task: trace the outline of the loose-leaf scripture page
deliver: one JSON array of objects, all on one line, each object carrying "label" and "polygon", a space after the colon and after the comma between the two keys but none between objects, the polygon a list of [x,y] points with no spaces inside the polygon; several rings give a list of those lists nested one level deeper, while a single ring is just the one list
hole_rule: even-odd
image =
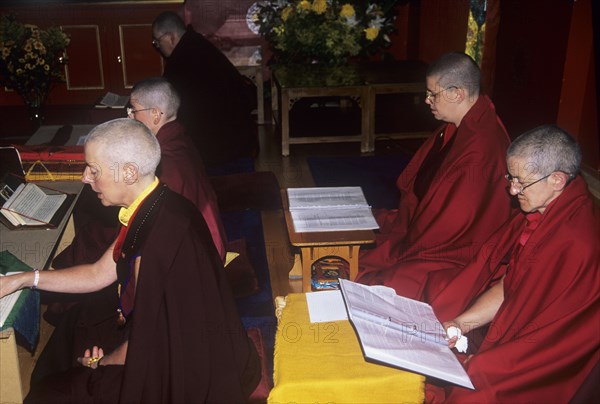
[{"label": "loose-leaf scripture page", "polygon": [[383,286],[367,286],[340,278],[340,286],[349,317],[355,328],[366,358],[451,382],[464,387],[475,389],[464,369],[452,351],[448,348],[443,326],[437,319],[431,306],[421,302],[396,295],[393,289]]},{"label": "loose-leaf scripture page", "polygon": [[288,188],[289,209],[292,217],[295,231],[299,233],[307,232],[370,230],[379,228],[376,221],[360,187],[314,187],[312,188]]}]

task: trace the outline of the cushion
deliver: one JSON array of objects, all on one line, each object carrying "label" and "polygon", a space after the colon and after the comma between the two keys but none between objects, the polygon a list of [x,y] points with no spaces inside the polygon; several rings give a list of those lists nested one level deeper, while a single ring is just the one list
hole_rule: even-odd
[{"label": "cushion", "polygon": [[232,260],[225,268],[226,275],[231,287],[233,294],[235,298],[247,297],[256,293],[259,291],[258,282],[254,269],[249,259],[245,239],[241,238],[227,243],[226,248],[227,252],[234,252],[239,254],[239,256]]}]

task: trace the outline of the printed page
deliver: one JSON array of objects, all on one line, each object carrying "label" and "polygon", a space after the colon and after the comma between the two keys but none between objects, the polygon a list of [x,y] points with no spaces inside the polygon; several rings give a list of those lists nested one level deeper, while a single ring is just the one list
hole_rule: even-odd
[{"label": "printed page", "polygon": [[298,209],[327,208],[369,207],[361,187],[314,187],[312,188],[288,188],[287,191],[290,211]]},{"label": "printed page", "polygon": [[112,92],[108,92],[103,98],[100,102],[100,104],[111,108],[124,108],[129,101],[129,96],[121,96]]},{"label": "printed page", "polygon": [[48,224],[67,196],[65,194],[49,195],[45,194],[43,190],[33,183],[21,184],[11,198],[4,204],[3,208],[12,212],[25,225],[39,225],[41,221]]},{"label": "printed page", "polygon": [[292,211],[291,214],[293,221],[295,231],[299,233],[304,232],[350,231],[353,230],[365,230],[376,229],[379,227],[374,217],[370,208],[337,208],[335,209],[308,209]]},{"label": "printed page", "polygon": [[340,278],[340,286],[350,319],[354,325],[366,357],[378,361],[441,379],[469,388],[474,388],[466,372],[452,351],[448,348],[443,327],[436,318],[430,305],[396,295],[393,289],[380,286],[366,286]]},{"label": "printed page", "polygon": [[[0,299],[0,328],[3,327],[4,323],[12,310],[18,299],[21,293],[21,289],[17,291]],[[6,275],[11,275],[17,273],[10,273]],[[1,274],[0,273],[0,277],[5,275]]]}]

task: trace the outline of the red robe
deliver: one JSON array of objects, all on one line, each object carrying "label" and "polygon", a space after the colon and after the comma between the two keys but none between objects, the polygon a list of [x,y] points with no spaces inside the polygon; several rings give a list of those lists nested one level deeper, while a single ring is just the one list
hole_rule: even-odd
[{"label": "red robe", "polygon": [[[357,281],[366,284],[383,284],[394,288],[399,295],[419,299],[429,272],[453,268],[459,269],[464,267],[476,253],[481,245],[510,215],[510,201],[503,176],[506,172],[505,152],[509,144],[509,138],[488,97],[481,96],[465,116],[458,128],[452,124],[443,125],[418,151],[397,180],[397,185],[401,195],[398,210],[375,212],[380,228],[374,248],[361,251]],[[442,150],[445,154],[440,166],[431,179],[426,192],[420,200],[415,193],[415,180],[434,143],[436,137],[444,129],[446,134],[445,145]]]},{"label": "red robe", "polygon": [[216,195],[205,171],[201,158],[191,140],[185,133],[184,127],[176,120],[163,125],[156,136],[161,147],[161,162],[157,173],[160,180],[168,185],[170,189],[182,195],[193,202],[200,211],[208,226],[214,243],[222,259],[224,259],[226,252],[225,244],[227,239],[220,217]]},{"label": "red robe", "polygon": [[577,178],[546,209],[539,224],[508,270],[500,263],[517,242],[525,223],[525,215],[518,214],[493,236],[472,262],[446,285],[431,278],[426,289],[426,294],[440,321],[448,321],[460,314],[496,279],[506,273],[504,281],[504,301],[496,314],[478,351],[465,366],[477,390],[473,391],[458,387],[450,388],[446,397],[441,389],[430,387],[431,401],[464,402],[569,402],[600,357],[600,242],[598,220],[594,215],[594,208],[585,183],[581,178]]}]

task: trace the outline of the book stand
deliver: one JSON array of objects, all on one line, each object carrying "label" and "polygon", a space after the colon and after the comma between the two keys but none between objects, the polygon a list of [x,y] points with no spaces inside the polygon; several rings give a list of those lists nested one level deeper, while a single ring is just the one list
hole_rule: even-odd
[{"label": "book stand", "polygon": [[294,265],[289,274],[290,279],[302,278],[302,292],[311,292],[312,265],[322,258],[330,256],[338,257],[348,262],[350,271],[350,280],[354,280],[358,272],[358,264],[360,245],[375,243],[375,233],[371,230],[340,231],[322,232],[307,232],[299,233],[295,231],[290,211],[286,190],[281,191],[284,210],[284,214],[289,238],[292,245],[300,249],[300,254],[296,254]]}]

